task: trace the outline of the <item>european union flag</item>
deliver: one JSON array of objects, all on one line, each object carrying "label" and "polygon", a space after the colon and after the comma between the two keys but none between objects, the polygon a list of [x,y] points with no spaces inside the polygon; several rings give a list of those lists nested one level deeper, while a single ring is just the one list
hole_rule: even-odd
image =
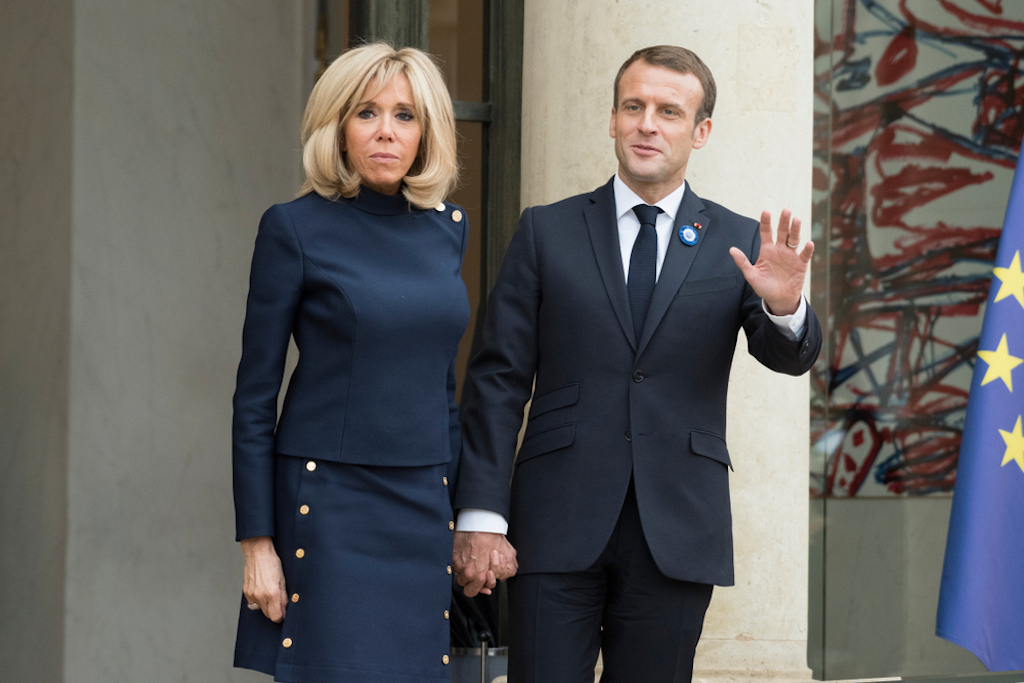
[{"label": "european union flag", "polygon": [[953,499],[940,592],[936,634],[976,654],[989,671],[1024,670],[1024,426],[1024,273],[1021,266],[1024,238],[1024,165],[1018,163],[1004,222],[970,390]]}]

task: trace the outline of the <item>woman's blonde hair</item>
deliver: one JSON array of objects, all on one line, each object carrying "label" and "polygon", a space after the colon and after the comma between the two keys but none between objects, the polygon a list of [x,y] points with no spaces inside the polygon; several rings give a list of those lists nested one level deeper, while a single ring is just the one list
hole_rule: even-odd
[{"label": "woman's blonde hair", "polygon": [[[421,137],[417,156],[403,182],[402,191],[409,202],[420,208],[431,208],[442,202],[457,185],[459,168],[456,153],[455,121],[450,96],[440,71],[428,55],[414,48],[394,49],[385,43],[372,43],[349,50],[336,59],[320,78],[312,90],[302,122],[303,163],[305,179],[299,194],[304,195],[314,191],[325,198],[354,197],[358,194],[361,177],[347,165],[342,146],[345,126],[360,102],[373,97],[396,75],[404,74],[410,82],[416,115],[421,124]],[[378,92],[366,92],[372,80]]]}]

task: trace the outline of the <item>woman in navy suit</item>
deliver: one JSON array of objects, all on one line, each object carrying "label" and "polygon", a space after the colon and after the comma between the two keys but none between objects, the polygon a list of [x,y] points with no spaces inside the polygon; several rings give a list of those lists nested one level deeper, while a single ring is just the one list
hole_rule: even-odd
[{"label": "woman in navy suit", "polygon": [[[457,183],[455,127],[450,97],[436,65],[422,52],[374,44],[347,51],[328,68],[312,91],[303,120],[303,161],[306,178],[297,200],[271,207],[261,219],[254,249],[233,420],[233,466],[237,535],[245,556],[245,573],[234,664],[274,675],[275,680],[301,682],[403,683],[447,681],[453,519],[448,486],[461,449],[453,373],[457,346],[468,322],[469,308],[461,270],[468,225],[462,209],[442,201]],[[295,340],[299,356],[278,418],[277,403],[290,338]]]}]

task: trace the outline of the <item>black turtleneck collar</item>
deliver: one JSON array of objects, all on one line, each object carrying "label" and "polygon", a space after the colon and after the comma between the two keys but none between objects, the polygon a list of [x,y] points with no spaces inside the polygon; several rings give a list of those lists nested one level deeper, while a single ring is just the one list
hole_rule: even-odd
[{"label": "black turtleneck collar", "polygon": [[401,191],[393,195],[383,194],[373,190],[364,185],[360,185],[359,192],[356,198],[348,200],[352,202],[352,206],[364,212],[376,215],[401,215],[417,210],[406,198]]}]

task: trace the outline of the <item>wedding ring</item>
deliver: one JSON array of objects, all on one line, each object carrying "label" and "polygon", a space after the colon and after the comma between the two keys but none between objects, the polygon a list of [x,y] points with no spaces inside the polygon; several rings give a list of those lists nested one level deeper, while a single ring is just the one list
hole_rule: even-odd
[{"label": "wedding ring", "polygon": [[798,248],[800,246],[798,242],[798,244],[790,244],[787,240],[786,245],[787,246],[794,249]]},{"label": "wedding ring", "polygon": [[250,602],[247,606],[249,610],[255,611],[259,609],[259,604],[255,602],[251,603]]}]

